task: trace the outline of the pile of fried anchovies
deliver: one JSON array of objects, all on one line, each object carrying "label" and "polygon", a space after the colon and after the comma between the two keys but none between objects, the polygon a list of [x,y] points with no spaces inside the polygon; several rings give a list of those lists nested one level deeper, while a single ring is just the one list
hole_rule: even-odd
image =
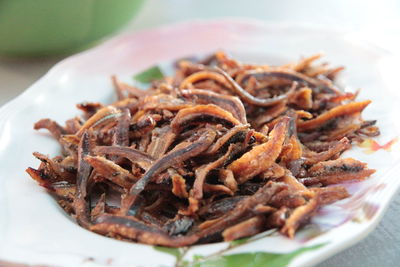
[{"label": "pile of fried anchovies", "polygon": [[149,244],[177,247],[225,240],[229,241],[253,235],[272,228],[278,228],[282,234],[292,238],[298,228],[305,224],[321,206],[350,196],[341,183],[362,180],[375,172],[364,163],[352,158],[340,158],[341,153],[349,149],[352,143],[380,134],[374,122],[361,119],[361,112],[371,101],[355,101],[357,93],[344,93],[334,83],[336,75],[344,68],[331,68],[326,64],[314,63],[321,55],[304,58],[296,63],[279,66],[245,64],[231,58],[221,51],[203,60],[181,60],[176,62],[176,75],[152,81],[147,90],[142,90],[111,77],[119,100],[110,105],[88,102],[76,105],[84,115],[67,120],[64,127],[47,118],[35,123],[34,129],[47,129],[62,146],[62,155],[51,158],[36,151],[33,155],[41,161],[39,169],[27,168],[29,175],[55,196],[60,206],[84,228],[106,236]]}]

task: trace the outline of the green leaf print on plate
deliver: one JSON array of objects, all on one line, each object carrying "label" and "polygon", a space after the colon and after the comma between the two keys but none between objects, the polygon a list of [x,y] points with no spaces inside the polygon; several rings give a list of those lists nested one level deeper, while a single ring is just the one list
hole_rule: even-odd
[{"label": "green leaf print on plate", "polygon": [[319,248],[324,245],[317,245],[313,246],[299,249],[293,252],[286,254],[279,254],[263,252],[243,253],[234,254],[228,255],[221,255],[214,258],[193,263],[192,263],[187,266],[194,267],[235,267],[239,266],[248,267],[283,267],[288,265],[293,258],[304,252],[314,250]]},{"label": "green leaf print on plate", "polygon": [[174,256],[176,259],[175,267],[235,267],[239,266],[244,267],[284,267],[288,265],[293,258],[305,252],[318,249],[324,246],[326,244],[322,244],[301,248],[292,252],[284,254],[261,252],[240,253],[225,255],[222,254],[237,246],[239,246],[247,242],[247,238],[242,240],[235,241],[236,243],[230,245],[228,249],[222,250],[217,253],[210,255],[194,255],[192,261],[188,261],[183,259],[185,255],[190,248],[181,248],[153,247],[157,250]]},{"label": "green leaf print on plate", "polygon": [[179,248],[173,248],[158,246],[154,246],[154,249],[158,251],[166,253],[172,255],[177,258],[180,256],[181,252],[180,253]]},{"label": "green leaf print on plate", "polygon": [[158,80],[163,78],[164,76],[163,72],[161,71],[160,67],[156,66],[153,66],[135,75],[134,76],[133,78],[137,81],[143,83],[149,83],[155,80]]}]

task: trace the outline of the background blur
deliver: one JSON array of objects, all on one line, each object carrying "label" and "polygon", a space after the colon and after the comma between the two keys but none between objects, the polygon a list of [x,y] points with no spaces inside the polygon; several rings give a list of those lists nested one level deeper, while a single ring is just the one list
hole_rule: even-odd
[{"label": "background blur", "polygon": [[[206,19],[226,17],[241,17],[258,19],[274,23],[283,23],[306,24],[319,27],[336,28],[359,35],[360,37],[395,53],[400,53],[400,0],[327,0],[323,1],[313,0],[218,0],[146,0],[137,16],[115,34],[119,32],[144,30],[151,27],[193,19]],[[362,266],[366,267],[385,266],[397,266],[400,259],[400,231],[398,226],[400,207],[400,197],[396,197],[392,203],[383,220],[375,231],[357,245],[333,257],[320,265],[329,267],[338,266]],[[53,65],[68,55],[59,56],[32,58],[13,58],[0,56],[0,106],[19,94],[47,72]],[[0,0],[0,21],[2,16],[1,7],[1,1],[23,1],[21,0]],[[0,38],[7,38],[7,36],[1,36]]]},{"label": "background blur", "polygon": [[[275,23],[282,23],[309,24],[314,26],[336,28],[359,34],[383,47],[394,51],[400,47],[400,0],[327,0],[323,1],[313,0],[217,0],[145,0],[144,5],[130,22],[114,34],[125,31],[136,31],[165,24],[194,19],[207,19],[225,17],[242,17],[253,18]],[[0,105],[15,97],[40,77],[44,75],[50,67],[67,55],[48,58],[34,58],[24,59],[6,58],[0,55]],[[0,21],[2,16],[1,5],[8,1],[31,1],[29,0],[0,0]],[[8,36],[1,36],[2,39]],[[94,0],[84,0],[89,2]]]}]

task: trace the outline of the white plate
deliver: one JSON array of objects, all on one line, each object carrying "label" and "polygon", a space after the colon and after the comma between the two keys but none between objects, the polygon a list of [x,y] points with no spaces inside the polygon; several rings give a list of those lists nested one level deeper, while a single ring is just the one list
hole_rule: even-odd
[{"label": "white plate", "polygon": [[[50,117],[61,123],[78,113],[74,105],[85,100],[107,102],[113,100],[113,92],[109,78],[114,73],[128,82],[132,74],[154,64],[193,54],[202,54],[222,49],[245,61],[262,62],[277,64],[297,60],[300,56],[322,51],[327,55],[326,60],[335,65],[345,65],[347,69],[342,77],[343,82],[353,88],[363,88],[358,99],[372,99],[373,103],[368,107],[363,116],[368,119],[376,119],[383,134],[374,140],[381,145],[400,135],[399,108],[399,95],[396,72],[397,63],[393,57],[385,51],[336,31],[289,25],[268,25],[253,21],[233,20],[182,23],[143,32],[122,35],[100,46],[64,60],[21,95],[1,108],[0,115],[0,260],[5,261],[32,264],[44,264],[62,266],[94,265],[99,266],[173,266],[176,258],[169,253],[157,251],[151,246],[118,241],[92,233],[76,225],[58,206],[55,201],[23,171],[29,166],[35,167],[40,163],[30,154],[34,151],[56,155],[59,151],[58,145],[48,135],[34,131],[31,125],[41,118]],[[225,243],[197,246],[189,248],[181,262],[194,260],[194,255],[208,256],[215,253],[206,266],[233,266],[231,261],[242,266],[283,266],[309,266],[319,262],[362,239],[375,227],[400,184],[399,145],[395,143],[391,151],[381,149],[371,154],[364,153],[365,148],[355,148],[345,154],[366,162],[378,172],[365,182],[350,185],[349,190],[353,193],[352,197],[324,208],[313,221],[313,226],[308,226],[299,233],[293,241],[274,233],[265,233],[258,238],[224,251],[229,244]],[[166,252],[178,254],[183,250],[169,250]],[[240,258],[231,255],[241,253]],[[224,252],[232,256],[221,256]]]}]

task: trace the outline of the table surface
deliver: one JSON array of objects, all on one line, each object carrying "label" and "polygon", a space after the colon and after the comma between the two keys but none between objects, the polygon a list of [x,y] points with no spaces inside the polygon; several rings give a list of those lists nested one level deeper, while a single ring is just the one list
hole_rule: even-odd
[{"label": "table surface", "polygon": [[[391,41],[394,36],[396,40],[400,39],[400,20],[398,16],[400,9],[400,1],[394,0],[375,1],[371,0],[358,0],[348,1],[344,0],[326,1],[306,0],[300,1],[280,0],[282,1],[256,0],[239,1],[231,0],[221,0],[217,1],[207,0],[148,0],[139,15],[121,31],[133,31],[170,23],[197,18],[239,17],[247,17],[260,19],[269,22],[309,23],[355,31],[374,32],[380,35],[374,39],[379,40],[381,45],[388,49],[393,49],[399,44]],[[348,266],[362,266],[366,267],[385,266],[397,266],[400,259],[400,229],[398,222],[400,218],[400,194],[397,194],[376,229],[366,238],[354,246],[334,256],[320,264],[319,267]],[[56,63],[64,57],[22,59],[0,58],[0,106],[13,98],[22,92],[42,76]]]}]

